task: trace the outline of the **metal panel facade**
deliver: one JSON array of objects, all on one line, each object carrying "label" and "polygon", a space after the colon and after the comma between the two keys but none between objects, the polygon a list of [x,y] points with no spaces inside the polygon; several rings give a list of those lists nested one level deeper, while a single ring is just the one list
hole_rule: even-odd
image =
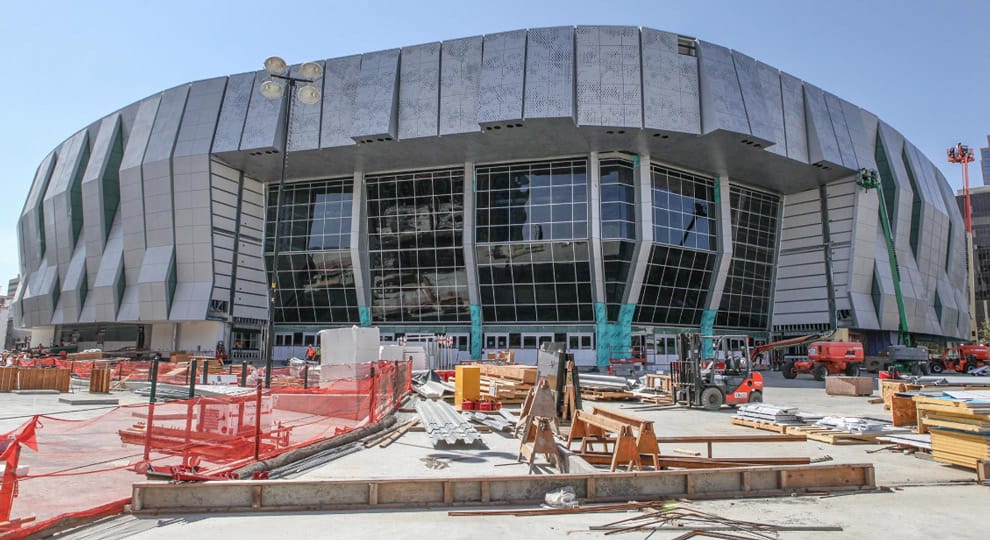
[{"label": "metal panel facade", "polygon": [[401,139],[424,137],[434,137],[438,135],[439,108],[440,53],[441,47],[440,42],[402,48],[398,104],[398,134]]},{"label": "metal panel facade", "polygon": [[727,48],[702,41],[698,41],[698,58],[700,79],[702,115],[702,133],[710,133],[719,129],[743,134],[751,134],[750,127],[731,51]]},{"label": "metal panel facade", "polygon": [[[950,187],[927,158],[897,132],[861,108],[739,52],[672,33],[623,25],[525,29],[323,60],[322,103],[306,106],[294,100],[288,150],[281,147],[287,99],[267,100],[258,91],[265,74],[250,72],[179,85],[105,117],[73,135],[46,157],[36,173],[18,225],[23,280],[14,313],[26,327],[112,322],[153,324],[158,332],[180,327],[161,323],[217,321],[218,329],[243,324],[255,328],[268,318],[268,290],[262,254],[267,207],[266,186],[277,180],[283,150],[290,151],[290,181],[354,178],[349,198],[314,191],[316,199],[291,201],[291,235],[306,255],[330,249],[316,239],[341,235],[338,212],[352,216],[348,240],[357,305],[371,315],[371,291],[392,287],[372,280],[368,238],[372,216],[431,233],[438,224],[419,213],[462,219],[464,252],[440,261],[438,245],[412,245],[419,269],[405,268],[386,277],[404,286],[400,304],[437,315],[469,306],[477,315],[495,304],[505,313],[536,301],[528,296],[511,306],[505,289],[517,284],[503,275],[496,289],[494,257],[519,271],[553,263],[554,285],[527,275],[525,294],[577,312],[604,298],[600,220],[627,222],[628,277],[622,300],[637,300],[654,253],[668,228],[689,230],[702,217],[720,225],[710,248],[723,254],[720,269],[711,254],[682,248],[669,264],[673,272],[695,264],[715,279],[705,292],[716,294],[727,272],[732,247],[729,184],[780,193],[782,205],[771,325],[755,332],[811,330],[829,322],[824,250],[830,251],[839,324],[864,331],[896,331],[897,310],[877,205],[889,205],[911,331],[939,336],[967,337],[964,228]],[[463,166],[465,202],[443,200],[414,190],[384,197],[365,175],[419,173]],[[535,313],[533,334],[586,333],[621,324],[606,316],[577,316],[569,326]],[[723,200],[713,216],[683,200],[694,198],[696,186],[684,178],[694,175],[720,179]],[[487,321],[475,315],[470,324],[441,330],[472,335],[472,349],[490,333],[519,334],[507,318]],[[422,295],[439,287],[436,268],[467,265],[469,294]],[[608,180],[594,158],[618,153],[640,162],[633,179]],[[321,294],[343,276],[302,267],[300,295]],[[854,174],[859,167],[880,169],[887,191],[885,200],[856,186]],[[632,187],[636,203],[604,207],[607,189]],[[589,247],[588,263],[568,265],[576,244]],[[574,166],[565,183],[555,168],[564,159],[591,165]],[[485,193],[475,184],[474,167],[487,171]],[[650,171],[663,166],[667,183],[655,184]],[[676,210],[652,214],[654,198]],[[416,208],[416,216],[392,216],[399,207]],[[679,321],[651,319],[646,331]],[[567,242],[554,242],[563,231],[579,231]],[[595,294],[586,297],[584,283],[595,282]],[[486,251],[475,249],[484,229]],[[718,307],[721,295],[713,294],[707,306]]]},{"label": "metal panel facade", "polygon": [[780,75],[778,71],[739,52],[733,52],[732,56],[745,106],[747,118],[753,135],[773,143],[766,150],[781,155],[786,155],[786,145],[782,101]]},{"label": "metal panel facade", "polygon": [[481,71],[483,38],[479,36],[443,42],[442,48],[440,88],[440,102],[439,135],[445,135],[460,133],[478,132],[479,83]]},{"label": "metal panel facade", "polygon": [[634,27],[615,27],[581,26],[576,29],[576,66],[577,124],[596,126],[642,127],[642,90],[639,29]]},{"label": "metal panel facade", "polygon": [[321,131],[320,140],[320,148],[326,148],[338,146],[350,146],[355,143],[351,138],[351,125],[354,107],[360,75],[361,63],[361,55],[348,56],[325,61]]},{"label": "metal panel facade", "polygon": [[527,34],[525,30],[486,35],[484,39],[483,58],[479,84],[479,100],[478,123],[482,124],[523,119],[523,91],[525,78]]},{"label": "metal panel facade", "polygon": [[644,127],[648,128],[696,134],[701,134],[701,124],[700,95],[697,57],[678,54],[678,38],[676,34],[643,28],[641,32],[641,53],[642,63],[644,115]]},{"label": "metal panel facade", "polygon": [[574,117],[574,29],[570,27],[555,27],[529,30],[527,39],[525,91],[524,96],[524,118],[537,118]]},{"label": "metal panel facade", "polygon": [[396,135],[399,63],[400,52],[399,48],[361,55],[361,67],[351,124],[350,135],[355,141],[385,139],[394,139]]}]

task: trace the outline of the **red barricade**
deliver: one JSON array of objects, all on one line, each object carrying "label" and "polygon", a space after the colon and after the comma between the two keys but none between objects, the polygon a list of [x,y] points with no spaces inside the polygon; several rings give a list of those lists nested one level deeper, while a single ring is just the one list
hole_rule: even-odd
[{"label": "red barricade", "polygon": [[[13,485],[17,495],[5,509],[12,520],[32,515],[38,520],[14,529],[0,529],[0,538],[19,538],[48,526],[63,518],[108,515],[119,512],[128,501],[132,483],[142,479],[149,466],[158,471],[179,465],[205,475],[229,472],[247,464],[340,435],[376,421],[393,411],[411,388],[411,364],[407,362],[378,362],[348,366],[325,366],[321,385],[306,389],[290,386],[259,392],[253,391],[222,397],[207,397],[149,405],[114,407],[95,417],[80,420],[38,415],[32,419],[37,451],[18,442],[25,427],[0,436],[0,447],[6,449],[20,445],[19,460],[20,473]],[[117,362],[113,378],[135,377],[131,380],[146,380],[148,363]],[[78,373],[86,373],[102,361],[75,362],[59,360]],[[4,485],[0,482],[0,516],[4,511],[2,497]],[[159,381],[178,377],[174,372],[163,379],[160,368]]]}]

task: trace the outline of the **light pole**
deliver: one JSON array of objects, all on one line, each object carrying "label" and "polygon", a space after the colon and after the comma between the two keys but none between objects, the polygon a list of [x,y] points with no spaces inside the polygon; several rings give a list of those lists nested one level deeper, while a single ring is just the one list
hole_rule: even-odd
[{"label": "light pole", "polygon": [[322,91],[311,83],[322,77],[323,69],[319,64],[312,62],[301,64],[299,71],[300,77],[289,76],[289,67],[282,58],[273,56],[265,60],[264,67],[270,77],[261,84],[260,90],[263,96],[272,100],[281,99],[283,95],[287,97],[286,112],[283,121],[282,155],[279,180],[273,224],[273,246],[269,297],[270,305],[265,340],[266,357],[265,388],[270,388],[273,364],[274,324],[278,278],[280,230],[280,216],[285,186],[290,126],[294,91],[299,83],[304,83],[298,89],[298,98],[301,103],[311,105],[320,102]]}]

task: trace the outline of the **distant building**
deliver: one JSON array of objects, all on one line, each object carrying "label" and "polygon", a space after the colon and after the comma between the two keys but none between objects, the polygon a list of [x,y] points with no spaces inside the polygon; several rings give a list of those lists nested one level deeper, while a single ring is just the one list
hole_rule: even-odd
[{"label": "distant building", "polygon": [[988,143],[988,147],[982,148],[980,150],[980,161],[984,186],[985,185],[990,185],[990,135],[987,136]]},{"label": "distant building", "polygon": [[3,349],[13,349],[20,345],[30,342],[31,330],[20,330],[15,327],[14,322],[14,311],[10,309],[13,304],[20,282],[20,275],[9,280],[5,295],[0,297],[0,304],[2,304],[2,308],[0,308],[0,336],[3,336]]},{"label": "distant building", "polygon": [[[976,270],[975,280],[976,312],[977,328],[990,318],[990,185],[981,186],[971,187],[971,200],[972,222],[974,237],[974,259]],[[987,169],[990,149],[982,149],[984,173],[984,182],[988,179]],[[961,212],[964,212],[964,199],[961,190],[957,193],[957,200]]]}]

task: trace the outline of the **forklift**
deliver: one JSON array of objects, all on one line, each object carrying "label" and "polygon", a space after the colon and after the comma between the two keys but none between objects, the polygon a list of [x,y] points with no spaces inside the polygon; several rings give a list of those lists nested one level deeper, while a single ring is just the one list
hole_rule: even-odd
[{"label": "forklift", "polygon": [[[754,402],[762,402],[763,390],[763,378],[761,373],[753,372],[748,335],[705,336],[695,333],[680,334],[680,345],[679,360],[672,365],[671,374],[672,390],[675,402],[691,407],[702,407],[711,411],[719,410],[724,403],[733,406]],[[711,347],[706,345],[710,339]]]}]

